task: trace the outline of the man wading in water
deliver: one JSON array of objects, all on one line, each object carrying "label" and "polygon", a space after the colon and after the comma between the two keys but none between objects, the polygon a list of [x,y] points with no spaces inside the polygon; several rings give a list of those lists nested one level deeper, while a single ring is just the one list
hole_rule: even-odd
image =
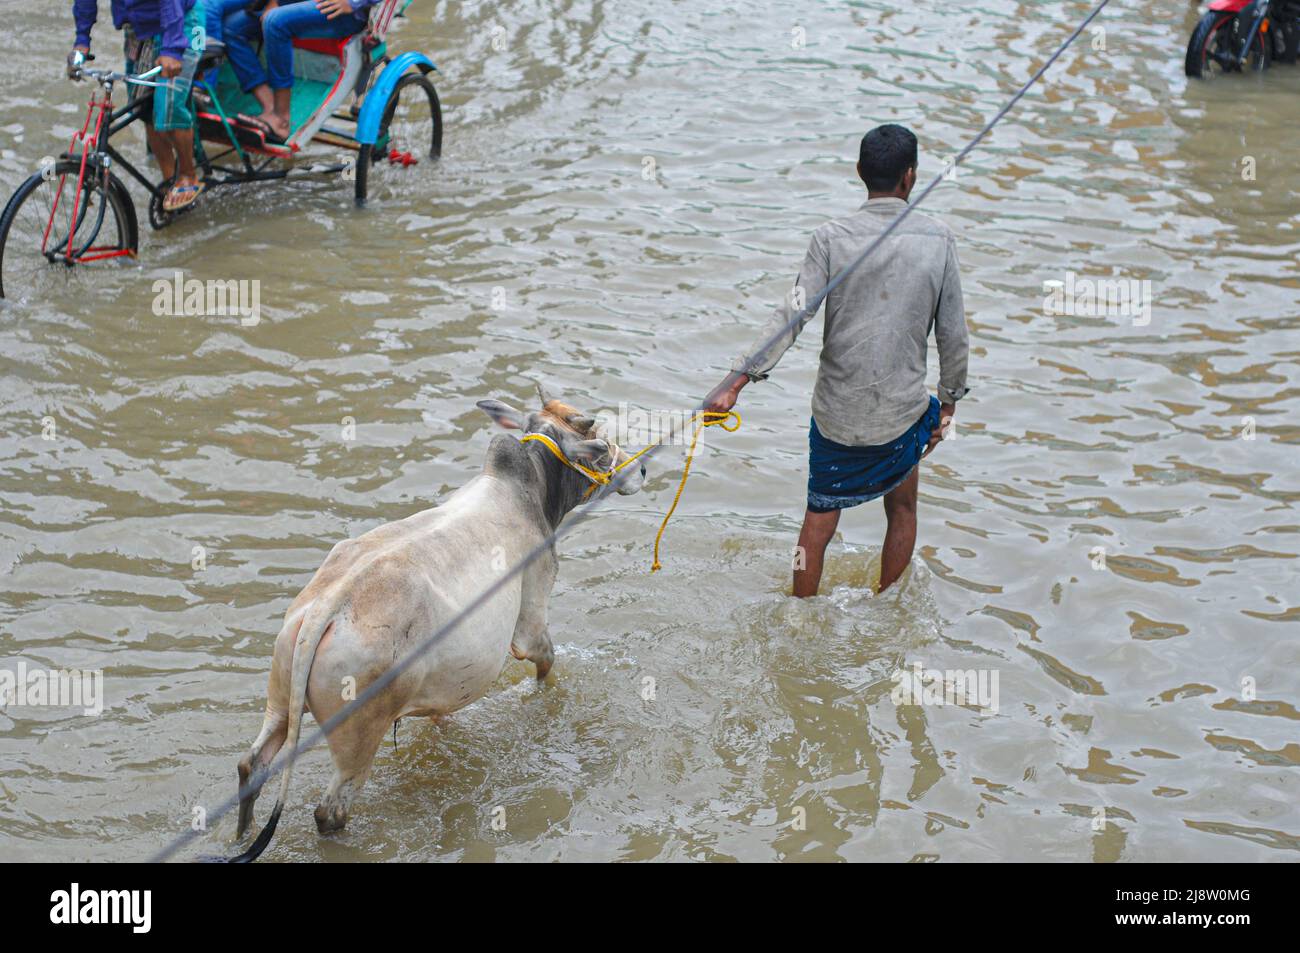
[{"label": "man wading in water", "polygon": [[[894,582],[909,564],[915,543],[919,460],[935,447],[966,388],[968,342],[954,237],[946,225],[914,212],[828,296],[819,371],[813,396],[807,505],[793,577],[793,594],[799,598],[818,594],[825,550],[837,527],[841,510],[883,496],[887,525],[881,561],[880,591]],[[918,158],[917,138],[910,130],[893,124],[878,127],[863,136],[857,170],[868,190],[868,201],[853,215],[823,225],[814,232],[796,286],[759,338],[761,344],[782,330],[903,211],[915,183]],[[808,313],[766,349],[737,358],[722,389],[706,409],[729,411],[748,382],[766,378],[813,315]],[[941,363],[937,400],[925,390],[927,341],[933,327]]]}]

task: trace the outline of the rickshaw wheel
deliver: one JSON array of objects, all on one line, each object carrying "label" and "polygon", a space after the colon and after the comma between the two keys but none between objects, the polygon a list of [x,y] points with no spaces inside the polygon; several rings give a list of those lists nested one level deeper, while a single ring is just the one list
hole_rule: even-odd
[{"label": "rickshaw wheel", "polygon": [[81,186],[82,195],[76,223],[72,222],[71,209],[81,171],[81,161],[65,159],[31,176],[17,189],[0,215],[0,299],[36,291],[44,278],[69,273],[74,264],[49,257],[40,250],[43,244],[52,249],[66,247],[70,233],[75,254],[95,255],[112,262],[112,253],[125,251],[135,255],[139,241],[136,213],[127,188],[114,175],[88,174]]},{"label": "rickshaw wheel", "polygon": [[175,180],[171,178],[163,181],[151,195],[148,208],[149,223],[154,230],[159,230],[169,225],[180,216],[192,211],[198,206],[196,202],[173,211],[169,211],[164,208],[164,202]]},{"label": "rickshaw wheel", "polygon": [[152,229],[159,230],[170,224],[175,218],[177,213],[167,211],[162,207],[169,188],[171,179],[160,184],[157,191],[150,196],[148,207],[148,220]]},{"label": "rickshaw wheel", "polygon": [[[395,85],[385,106],[376,143],[362,145],[355,164],[355,200],[358,207],[364,206],[367,196],[371,166],[386,159],[394,149],[414,157],[422,155],[432,158],[440,157],[443,132],[440,102],[434,85],[423,72],[410,72],[402,77]],[[429,113],[428,152],[424,153],[424,132],[417,117],[422,117],[426,104]],[[419,137],[419,142],[405,139],[399,143],[395,142],[394,136],[402,137],[407,135]],[[418,87],[407,95],[404,103],[403,92]],[[398,115],[399,106],[403,109],[404,115]]]}]

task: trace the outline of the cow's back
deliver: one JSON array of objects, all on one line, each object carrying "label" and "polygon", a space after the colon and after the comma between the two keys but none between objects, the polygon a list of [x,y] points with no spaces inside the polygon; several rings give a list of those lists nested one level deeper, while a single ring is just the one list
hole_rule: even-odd
[{"label": "cow's back", "polygon": [[[338,543],[290,609],[290,614],[321,598],[340,606],[334,629],[319,648],[311,682],[325,687],[348,675],[363,687],[474,603],[481,594],[535,544],[535,534],[512,506],[508,488],[479,476],[439,506],[378,527],[358,537]],[[441,636],[398,682],[400,711],[448,712],[475,700],[493,683],[504,665],[521,602],[521,580],[516,576],[461,622]]]}]

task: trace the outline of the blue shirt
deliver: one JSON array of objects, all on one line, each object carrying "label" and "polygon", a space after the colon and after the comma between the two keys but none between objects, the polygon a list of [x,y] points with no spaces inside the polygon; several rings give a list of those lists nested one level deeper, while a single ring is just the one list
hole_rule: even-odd
[{"label": "blue shirt", "polygon": [[[192,38],[185,35],[183,24],[185,14],[193,7],[195,0],[111,0],[111,9],[114,26],[119,29],[129,22],[138,37],[145,38],[162,35],[160,54],[180,59],[190,47]],[[76,27],[76,45],[89,47],[91,28],[97,19],[98,9],[97,0],[73,0],[73,10]]]}]

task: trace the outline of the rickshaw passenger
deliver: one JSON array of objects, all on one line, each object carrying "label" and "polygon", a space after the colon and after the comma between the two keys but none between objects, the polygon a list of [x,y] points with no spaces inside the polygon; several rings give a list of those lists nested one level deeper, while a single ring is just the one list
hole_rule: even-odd
[{"label": "rickshaw passenger", "polygon": [[[202,43],[195,49],[194,39],[203,36],[205,18],[204,0],[111,0],[113,25],[125,33],[125,72],[138,75],[159,65],[164,85],[156,87],[128,85],[132,101],[153,91],[152,115],[144,117],[147,139],[164,179],[173,181],[164,201],[164,208],[173,212],[194,203],[203,189],[195,167],[193,136],[194,119],[190,106],[190,90],[202,49]],[[98,17],[97,0],[73,0],[73,12],[76,28],[74,51],[89,53],[92,28]],[[73,64],[69,54],[69,73]]]},{"label": "rickshaw passenger", "polygon": [[[239,121],[262,130],[268,142],[283,143],[291,132],[291,89],[294,81],[292,40],[296,38],[344,38],[360,32],[365,28],[370,8],[382,0],[270,0],[260,12],[249,13],[258,5],[245,0],[217,0],[224,12],[220,36],[227,49],[227,57],[244,91],[256,99],[262,110],[259,116],[238,115]],[[263,50],[266,61],[265,70],[251,43],[260,35],[263,39]]]},{"label": "rickshaw passenger", "polygon": [[[236,11],[245,9],[253,5],[249,0],[204,0],[206,15],[206,28],[208,41],[225,44],[224,20]],[[215,88],[219,67],[214,67],[204,77],[207,83]]]}]

